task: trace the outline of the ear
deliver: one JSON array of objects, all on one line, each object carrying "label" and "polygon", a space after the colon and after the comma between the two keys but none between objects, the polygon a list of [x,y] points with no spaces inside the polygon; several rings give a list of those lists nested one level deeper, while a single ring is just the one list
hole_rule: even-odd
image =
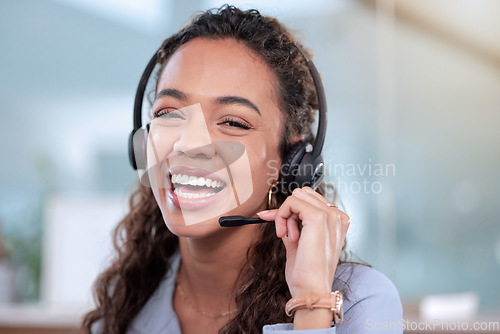
[{"label": "ear", "polygon": [[[299,134],[292,136],[290,140],[290,146],[294,146],[292,145],[299,141],[303,141],[305,139],[305,135],[303,134]],[[278,179],[280,175],[279,174],[279,168],[275,177],[273,180],[273,181]],[[271,184],[268,185],[271,186]],[[282,162],[283,164],[283,161]]]},{"label": "ear", "polygon": [[303,141],[305,137],[304,133],[299,135],[294,135],[291,139],[291,145],[292,145],[299,141]]}]

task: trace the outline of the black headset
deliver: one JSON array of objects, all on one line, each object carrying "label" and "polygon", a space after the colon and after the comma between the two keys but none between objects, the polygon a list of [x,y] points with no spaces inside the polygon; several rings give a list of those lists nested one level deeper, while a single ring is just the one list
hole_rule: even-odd
[{"label": "black headset", "polygon": [[[313,145],[304,141],[300,141],[294,144],[287,152],[280,169],[280,175],[278,180],[281,191],[286,194],[290,194],[295,188],[307,186],[316,189],[323,178],[324,174],[324,163],[321,153],[325,139],[327,120],[326,98],[320,76],[314,64],[297,44],[297,48],[306,60],[307,65],[313,79],[318,98],[319,112],[318,128],[315,140]],[[133,122],[133,129],[129,137],[129,144],[128,146],[130,163],[134,170],[141,169],[146,169],[146,146],[147,134],[149,130],[149,123],[144,129],[142,126],[142,107],[146,86],[158,59],[158,53],[162,49],[160,48],[153,56],[147,65],[143,73],[137,88],[134,105]]]}]

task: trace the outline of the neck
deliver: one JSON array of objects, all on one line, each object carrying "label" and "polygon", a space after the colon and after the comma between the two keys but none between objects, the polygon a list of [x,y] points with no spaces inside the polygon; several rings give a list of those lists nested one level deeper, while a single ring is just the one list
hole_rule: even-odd
[{"label": "neck", "polygon": [[246,253],[252,242],[258,238],[260,229],[258,225],[252,224],[244,226],[224,229],[210,236],[197,239],[193,238],[179,237],[179,245],[182,258],[179,277],[183,289],[199,310],[215,313],[227,311],[235,307],[234,294],[239,286],[242,276],[238,277],[241,269],[246,265]]}]

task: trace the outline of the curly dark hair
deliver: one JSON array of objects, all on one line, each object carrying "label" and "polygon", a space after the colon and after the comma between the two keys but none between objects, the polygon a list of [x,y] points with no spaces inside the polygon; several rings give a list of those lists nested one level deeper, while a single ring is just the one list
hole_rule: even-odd
[{"label": "curly dark hair", "polygon": [[[114,233],[113,242],[117,255],[114,261],[97,279],[94,285],[94,295],[97,307],[84,317],[82,326],[89,333],[93,324],[99,320],[104,333],[125,333],[129,325],[156,289],[166,274],[173,274],[169,258],[178,250],[179,238],[167,229],[151,189],[138,183],[138,188],[130,198],[130,212],[119,224]],[[280,147],[280,153],[282,160],[291,145],[292,135],[303,134],[306,141],[312,142],[314,138],[311,129],[314,112],[319,106],[313,81],[303,56],[297,48],[296,43],[306,50],[277,19],[263,16],[256,10],[243,11],[232,6],[225,5],[220,8],[207,11],[198,15],[182,30],[164,41],[158,54],[159,62],[164,66],[169,57],[182,45],[196,38],[222,39],[231,38],[243,43],[261,57],[275,73],[278,86],[276,90],[284,118]],[[261,237],[247,250],[247,265],[242,282],[235,295],[237,311],[218,333],[259,333],[265,324],[289,322],[293,320],[285,314],[285,304],[291,297],[285,277],[286,252],[282,241],[275,236],[275,223],[261,225]],[[276,207],[282,203],[287,196],[278,193]],[[324,195],[324,184],[317,191]]]}]

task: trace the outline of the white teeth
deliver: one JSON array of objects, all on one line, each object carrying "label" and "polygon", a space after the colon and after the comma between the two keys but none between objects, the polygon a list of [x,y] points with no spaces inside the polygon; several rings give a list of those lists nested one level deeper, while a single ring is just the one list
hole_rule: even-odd
[{"label": "white teeth", "polygon": [[221,188],[225,185],[224,184],[223,182],[217,181],[202,177],[190,176],[182,174],[173,174],[171,179],[174,184],[188,185],[197,186],[204,186],[214,188]]},{"label": "white teeth", "polygon": [[204,186],[206,181],[205,178],[201,177],[197,179],[197,185],[200,186]]},{"label": "white teeth", "polygon": [[216,193],[197,194],[189,193],[185,193],[183,192],[179,189],[175,189],[174,192],[176,195],[185,198],[202,198],[209,197],[216,194]]},{"label": "white teeth", "polygon": [[188,184],[190,185],[197,186],[198,184],[197,179],[198,178],[194,176],[190,176],[188,180]]}]

